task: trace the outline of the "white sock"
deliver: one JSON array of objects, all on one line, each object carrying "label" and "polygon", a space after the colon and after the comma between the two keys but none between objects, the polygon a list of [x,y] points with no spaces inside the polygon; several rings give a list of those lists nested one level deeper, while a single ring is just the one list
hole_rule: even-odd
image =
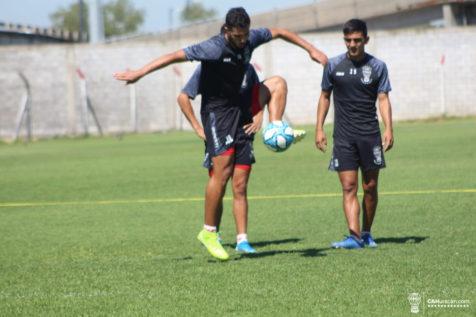
[{"label": "white sock", "polygon": [[217,231],[217,227],[215,226],[211,226],[204,224],[204,229],[207,231],[211,232],[215,232]]},{"label": "white sock", "polygon": [[245,233],[243,234],[238,234],[236,238],[237,242],[237,244],[238,244],[244,241],[247,241],[247,234]]}]

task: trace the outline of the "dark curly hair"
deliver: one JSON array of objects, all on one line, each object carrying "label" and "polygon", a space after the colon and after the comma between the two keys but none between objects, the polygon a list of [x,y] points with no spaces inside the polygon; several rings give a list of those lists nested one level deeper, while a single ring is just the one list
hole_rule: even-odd
[{"label": "dark curly hair", "polygon": [[225,26],[229,28],[237,27],[241,28],[245,28],[250,26],[250,18],[248,14],[244,8],[242,7],[234,7],[236,8],[231,8],[227,13],[225,22]]},{"label": "dark curly hair", "polygon": [[351,19],[346,22],[343,27],[343,31],[344,35],[345,35],[356,32],[360,32],[365,36],[363,37],[367,37],[367,26],[365,21],[358,19]]}]

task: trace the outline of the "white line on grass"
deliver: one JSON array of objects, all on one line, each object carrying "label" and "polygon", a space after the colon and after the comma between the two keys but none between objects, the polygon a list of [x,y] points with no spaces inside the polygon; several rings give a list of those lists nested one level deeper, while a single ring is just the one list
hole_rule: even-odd
[{"label": "white line on grass", "polygon": [[[169,198],[147,199],[125,200],[92,201],[68,201],[46,202],[10,202],[0,203],[0,208],[13,207],[32,207],[53,206],[76,205],[107,205],[130,204],[164,203],[197,202],[205,201],[203,197],[191,197],[189,198]],[[476,189],[445,189],[441,190],[427,190],[405,191],[381,192],[378,195],[392,195],[396,196],[413,195],[449,194],[454,193],[476,193]],[[340,197],[342,193],[323,193],[321,194],[300,194],[278,195],[248,196],[248,200],[263,200],[286,199],[313,198],[336,197]],[[225,197],[224,200],[231,200],[233,197]]]}]

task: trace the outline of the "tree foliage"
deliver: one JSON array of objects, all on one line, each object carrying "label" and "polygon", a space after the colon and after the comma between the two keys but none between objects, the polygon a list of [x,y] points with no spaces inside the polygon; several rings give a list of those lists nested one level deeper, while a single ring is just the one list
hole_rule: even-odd
[{"label": "tree foliage", "polygon": [[195,22],[208,19],[215,18],[218,12],[214,9],[207,9],[199,2],[191,1],[187,1],[186,5],[181,14],[181,18],[182,22]]},{"label": "tree foliage", "polygon": [[142,24],[144,20],[144,14],[143,10],[139,10],[135,9],[133,5],[127,0],[114,0],[116,1],[111,1],[104,5],[104,21],[105,33],[106,37],[137,32],[138,29]]},{"label": "tree foliage", "polygon": [[[137,31],[144,21],[144,11],[137,9],[131,4],[129,0],[112,0],[102,5],[105,35],[107,37],[137,32]],[[50,15],[50,20],[52,21],[53,27],[57,28],[66,29],[70,31],[80,31],[80,8],[79,3],[75,2],[66,8],[62,7]],[[88,10],[87,1],[84,1],[84,7],[83,18],[84,23],[83,30],[88,31]]]},{"label": "tree foliage", "polygon": [[[80,27],[80,7],[78,2],[71,4],[68,8],[61,7],[54,12],[49,16],[51,21],[54,28],[65,29],[71,31],[78,31],[79,33]],[[86,3],[84,6],[84,30],[88,30],[88,9]]]}]

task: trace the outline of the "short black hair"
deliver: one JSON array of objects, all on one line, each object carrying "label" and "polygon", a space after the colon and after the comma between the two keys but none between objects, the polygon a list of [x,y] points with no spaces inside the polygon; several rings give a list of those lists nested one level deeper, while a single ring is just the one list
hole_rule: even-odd
[{"label": "short black hair", "polygon": [[242,7],[234,7],[236,8],[231,8],[228,12],[226,16],[225,25],[229,28],[237,27],[244,28],[249,27],[250,25],[250,18],[248,14],[244,8]]},{"label": "short black hair", "polygon": [[345,35],[356,32],[360,32],[365,36],[363,37],[367,37],[367,26],[365,21],[358,19],[351,19],[346,22],[343,27],[343,31],[344,35]]}]

